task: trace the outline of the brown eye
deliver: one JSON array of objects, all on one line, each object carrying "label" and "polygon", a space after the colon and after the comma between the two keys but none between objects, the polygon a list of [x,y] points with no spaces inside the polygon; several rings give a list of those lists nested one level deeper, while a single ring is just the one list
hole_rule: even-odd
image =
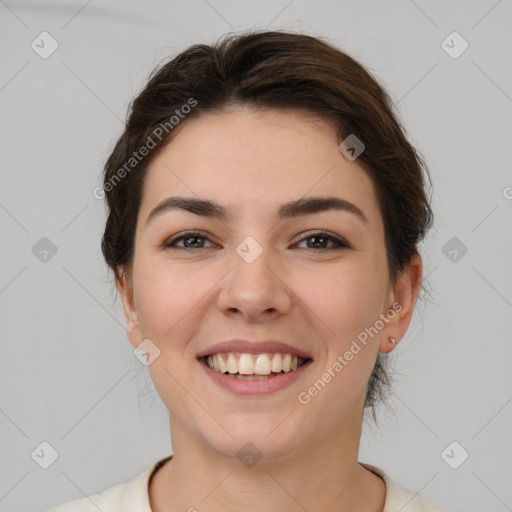
[{"label": "brown eye", "polygon": [[[209,239],[201,233],[196,231],[190,231],[171,239],[165,242],[164,247],[169,248],[187,249],[192,248],[200,249],[204,248],[204,241]],[[175,244],[182,241],[184,242],[184,246],[179,246]]]},{"label": "brown eye", "polygon": [[[341,248],[350,248],[350,245],[334,236],[323,232],[318,232],[314,233],[310,233],[302,237],[299,243],[306,241],[312,240],[312,243],[307,242],[307,249],[314,249],[329,250]],[[326,244],[331,241],[334,245],[334,247],[326,247]]]}]

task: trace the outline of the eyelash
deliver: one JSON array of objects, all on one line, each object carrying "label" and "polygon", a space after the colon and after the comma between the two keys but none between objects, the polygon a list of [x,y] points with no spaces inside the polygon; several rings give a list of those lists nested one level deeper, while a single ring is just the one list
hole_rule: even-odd
[{"label": "eyelash", "polygon": [[[316,250],[327,251],[337,249],[350,249],[352,246],[343,240],[321,231],[308,233],[300,238],[300,240],[296,243],[300,243],[313,237],[324,238],[334,243],[336,247],[326,248],[321,248],[317,249],[313,248],[307,248],[307,250]],[[205,247],[194,248],[184,247],[178,247],[173,245],[180,241],[189,238],[197,237],[199,238],[208,239],[209,238],[198,231],[188,231],[173,239],[168,240],[163,244],[163,248],[172,249],[182,249],[186,250],[191,249],[204,249]]]}]

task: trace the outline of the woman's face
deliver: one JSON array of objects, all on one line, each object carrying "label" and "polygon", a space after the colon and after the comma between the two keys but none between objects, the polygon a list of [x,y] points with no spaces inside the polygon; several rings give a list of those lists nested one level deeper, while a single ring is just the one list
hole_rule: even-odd
[{"label": "woman's face", "polygon": [[[365,391],[378,351],[391,351],[388,336],[401,337],[408,325],[413,308],[405,306],[400,313],[387,314],[395,300],[409,300],[410,288],[390,286],[385,249],[384,228],[373,183],[357,162],[343,157],[335,131],[324,121],[311,121],[296,112],[240,108],[187,120],[148,167],[136,230],[133,268],[128,280],[118,282],[128,323],[128,338],[136,348],[144,339],[151,342],[149,370],[157,390],[170,413],[174,444],[176,433],[232,458],[250,441],[266,458],[314,447],[318,443],[357,432]],[[274,376],[264,381],[238,380],[206,368],[198,353],[208,353],[215,343],[241,338],[250,341],[278,340],[310,356],[312,361],[284,385],[262,394]],[[163,201],[176,196],[216,203],[229,214],[225,218],[175,207],[149,214]],[[331,196],[354,204],[353,210],[332,208],[287,209],[278,216],[284,204]],[[245,386],[244,390],[219,385],[219,379],[227,385]],[[200,232],[175,240],[190,230]],[[341,246],[326,236],[341,240]]]}]

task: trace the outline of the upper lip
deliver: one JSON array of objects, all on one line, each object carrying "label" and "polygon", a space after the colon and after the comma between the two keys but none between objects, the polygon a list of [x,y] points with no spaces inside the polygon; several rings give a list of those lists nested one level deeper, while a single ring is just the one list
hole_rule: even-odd
[{"label": "upper lip", "polygon": [[295,355],[304,359],[312,359],[311,355],[307,352],[303,350],[283,342],[275,340],[251,341],[243,339],[230,339],[210,346],[197,354],[197,358],[203,357],[223,352],[235,352],[259,354],[262,353],[281,353]]}]

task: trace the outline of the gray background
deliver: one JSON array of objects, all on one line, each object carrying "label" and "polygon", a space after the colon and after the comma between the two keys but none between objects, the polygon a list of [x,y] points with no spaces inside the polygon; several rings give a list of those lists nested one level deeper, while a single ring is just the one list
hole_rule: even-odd
[{"label": "gray background", "polygon": [[[146,76],[162,59],[198,42],[211,43],[228,31],[249,28],[289,29],[327,38],[370,68],[391,94],[412,143],[425,156],[433,178],[436,225],[424,245],[425,276],[432,296],[415,314],[412,325],[393,356],[397,379],[390,410],[381,410],[378,428],[366,423],[362,436],[360,460],[382,467],[394,480],[455,511],[512,511],[511,463],[512,399],[510,364],[512,353],[512,275],[510,271],[512,220],[511,125],[512,115],[512,0],[434,1],[268,1],[200,0],[168,2],[103,1],[43,2],[0,1],[2,62],[0,84],[2,137],[0,199],[2,263],[0,269],[1,352],[0,365],[0,507],[2,511],[43,510],[132,478],[171,451],[167,412],[125,336],[121,302],[116,298],[100,252],[105,206],[92,195],[99,183],[103,164],[121,130],[128,103],[141,88]],[[42,469],[31,455],[46,440],[59,454],[49,469]],[[30,45],[46,30],[60,46],[45,60]],[[57,247],[56,255],[37,253],[45,236]],[[463,48],[461,39],[444,39],[456,30],[470,46],[455,59],[444,50],[457,53]],[[456,469],[449,467],[461,462],[465,449],[470,457]],[[444,451],[455,440],[455,450]]]}]

